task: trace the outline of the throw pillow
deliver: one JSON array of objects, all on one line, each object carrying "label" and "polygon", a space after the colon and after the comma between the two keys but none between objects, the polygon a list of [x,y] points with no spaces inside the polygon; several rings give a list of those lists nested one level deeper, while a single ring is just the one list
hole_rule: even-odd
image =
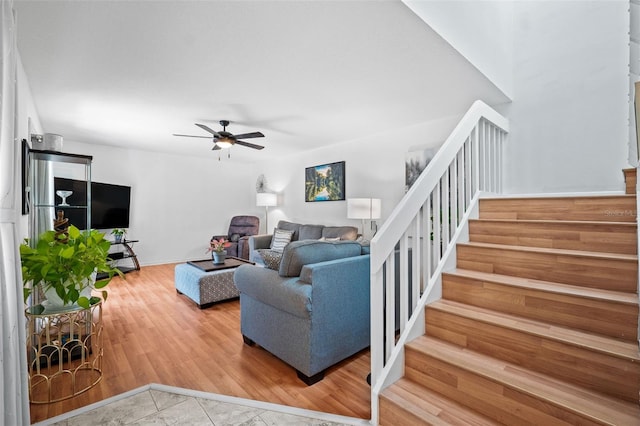
[{"label": "throw pillow", "polygon": [[282,256],[282,252],[275,251],[270,249],[258,249],[257,251],[263,259],[264,263],[267,268],[275,270],[279,270],[280,263]]},{"label": "throw pillow", "polygon": [[282,252],[287,244],[291,241],[294,231],[291,231],[279,229],[276,228],[273,235],[270,248],[275,251]]},{"label": "throw pillow", "polygon": [[341,241],[340,237],[330,238],[322,237],[318,240],[321,241],[325,241],[332,242]]}]

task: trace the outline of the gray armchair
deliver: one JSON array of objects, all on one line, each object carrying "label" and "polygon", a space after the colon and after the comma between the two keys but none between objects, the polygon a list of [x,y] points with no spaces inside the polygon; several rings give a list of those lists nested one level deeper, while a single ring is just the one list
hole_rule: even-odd
[{"label": "gray armchair", "polygon": [[241,322],[240,327],[244,342],[251,346],[256,343],[296,369],[299,378],[309,386],[322,379],[327,368],[369,346],[370,336],[370,260],[368,254],[362,256],[362,247],[356,242],[349,241],[329,242],[304,240],[292,242],[285,247],[278,270],[247,265],[240,266],[234,273],[234,281],[240,293]]},{"label": "gray armchair", "polygon": [[249,246],[248,242],[249,236],[256,235],[259,231],[260,222],[258,217],[254,216],[234,216],[231,220],[227,235],[213,235],[210,240],[223,238],[226,240],[230,241],[231,245],[226,250],[228,255],[238,257],[249,260]]}]

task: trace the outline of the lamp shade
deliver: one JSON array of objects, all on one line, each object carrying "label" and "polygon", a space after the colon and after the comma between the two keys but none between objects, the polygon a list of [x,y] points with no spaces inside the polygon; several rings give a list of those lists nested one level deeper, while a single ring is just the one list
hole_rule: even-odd
[{"label": "lamp shade", "polygon": [[381,216],[381,199],[363,198],[352,198],[347,200],[347,217],[350,219],[379,219]]},{"label": "lamp shade", "polygon": [[277,204],[277,194],[273,193],[257,193],[256,196],[256,206],[266,206],[264,207],[272,206],[276,206]]}]

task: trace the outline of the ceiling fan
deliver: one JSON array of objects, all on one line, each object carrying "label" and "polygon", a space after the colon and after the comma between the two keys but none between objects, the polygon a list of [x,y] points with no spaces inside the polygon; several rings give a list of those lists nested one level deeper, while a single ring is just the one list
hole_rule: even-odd
[{"label": "ceiling fan", "polygon": [[260,132],[254,132],[235,135],[226,131],[226,127],[231,123],[227,120],[220,120],[219,123],[223,126],[223,130],[218,132],[205,125],[196,123],[195,125],[210,133],[213,136],[199,136],[195,135],[173,134],[175,136],[190,137],[205,138],[209,138],[213,137],[214,146],[211,150],[216,150],[227,149],[234,145],[239,145],[259,150],[263,149],[264,146],[259,145],[240,140],[241,139],[264,137],[264,134]]}]

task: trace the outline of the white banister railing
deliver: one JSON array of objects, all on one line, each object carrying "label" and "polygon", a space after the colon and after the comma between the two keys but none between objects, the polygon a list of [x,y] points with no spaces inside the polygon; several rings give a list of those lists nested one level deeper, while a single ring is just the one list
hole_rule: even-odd
[{"label": "white banister railing", "polygon": [[427,302],[441,298],[440,275],[447,261],[453,259],[455,244],[481,192],[502,192],[502,146],[508,131],[508,120],[484,103],[477,100],[466,113],[426,168],[394,210],[371,242],[371,387],[372,421],[375,426],[378,422],[378,396],[387,385],[401,377],[404,357],[403,345],[414,337],[424,333],[424,308]]}]

